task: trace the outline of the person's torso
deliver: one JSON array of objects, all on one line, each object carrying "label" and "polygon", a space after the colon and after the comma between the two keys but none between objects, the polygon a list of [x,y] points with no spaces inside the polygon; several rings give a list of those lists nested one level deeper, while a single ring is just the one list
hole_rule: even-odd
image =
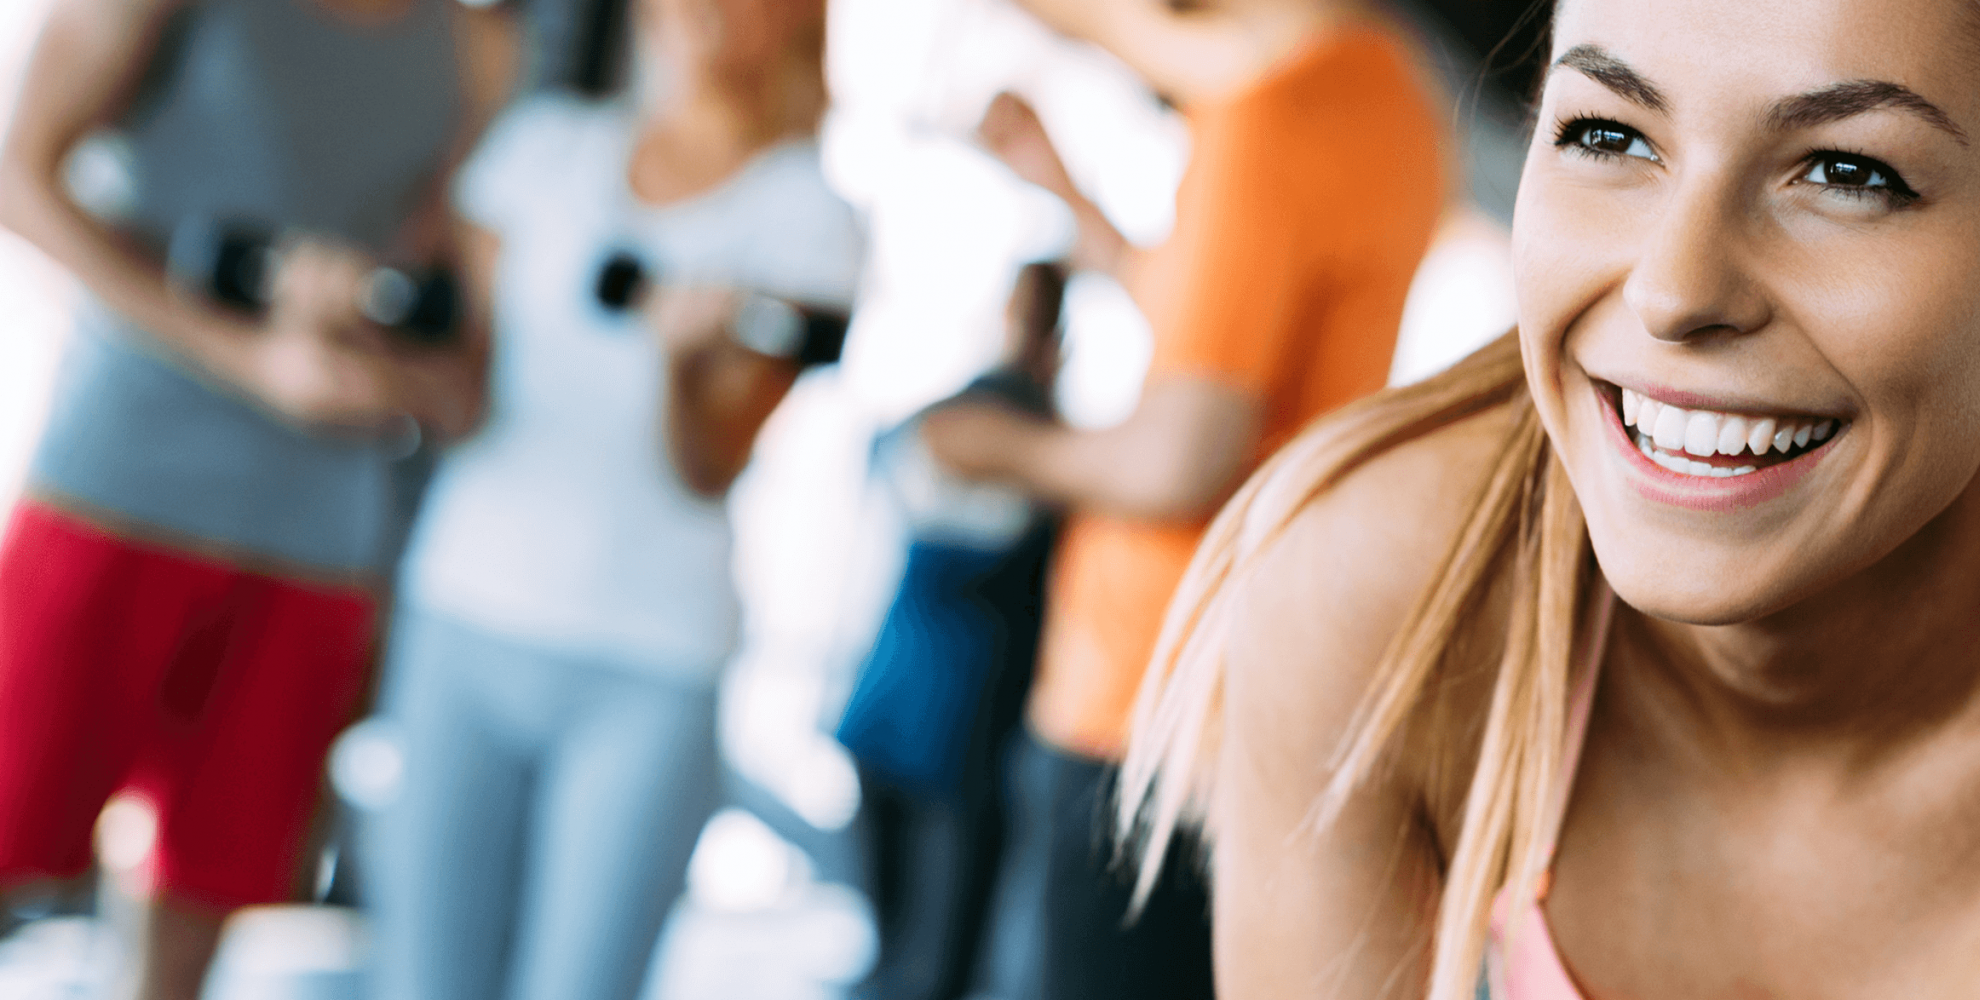
[{"label": "person's torso", "polygon": [[[1214,303],[1176,301],[1176,293],[1191,286],[1171,272],[1203,253],[1279,254],[1260,268],[1283,275],[1294,314],[1281,321],[1292,325],[1260,398],[1260,438],[1247,472],[1319,416],[1384,386],[1409,286],[1444,202],[1441,126],[1399,43],[1379,32],[1356,30],[1340,40],[1312,45],[1232,99],[1191,112],[1192,129],[1201,141],[1238,142],[1254,160],[1244,176],[1263,179],[1261,191],[1248,193],[1304,221],[1291,241],[1214,247],[1166,245],[1153,251],[1137,289],[1158,338],[1247,337],[1250,332],[1215,322]],[[1042,736],[1066,748],[1104,757],[1121,752],[1131,707],[1173,592],[1188,567],[1206,522],[1150,522],[1074,512],[1062,537],[1039,680],[1031,704],[1031,720]],[[1204,188],[1226,178],[1191,166],[1177,195],[1178,234],[1190,231],[1188,216],[1227,199]],[[1191,346],[1159,342],[1149,381],[1186,373]],[[1352,203],[1366,203],[1366,214],[1343,215],[1341,185],[1352,185]]]},{"label": "person's torso", "polygon": [[[1261,461],[1318,416],[1381,389],[1387,380],[1407,292],[1449,199],[1444,136],[1448,130],[1409,49],[1387,29],[1360,25],[1314,42],[1233,98],[1190,110],[1192,129],[1202,140],[1244,148],[1251,198],[1297,223],[1276,241],[1214,248],[1215,253],[1285,258],[1289,263],[1261,261],[1261,269],[1281,273],[1292,288],[1284,349],[1261,399],[1262,426],[1255,457]],[[1229,194],[1210,190],[1229,178],[1190,170],[1176,195],[1178,217],[1230,202]],[[1158,338],[1245,337],[1245,330],[1221,329],[1180,303],[1180,323],[1156,322]],[[1158,348],[1150,379],[1162,378],[1165,363],[1181,352]],[[1173,247],[1154,250],[1153,281],[1164,281],[1161,258]],[[1149,289],[1159,310],[1163,290]]]},{"label": "person's torso", "polygon": [[[160,256],[182,226],[301,228],[383,252],[441,168],[459,111],[448,12],[442,0],[420,0],[392,24],[357,28],[310,0],[207,0],[185,7],[168,22],[139,92],[116,129],[128,161],[132,205],[118,228]],[[86,302],[62,367],[48,426],[30,475],[33,490],[162,535],[317,572],[374,572],[388,564],[405,510],[394,495],[392,447],[301,432],[185,367],[143,332],[140,321]]]},{"label": "person's torso", "polygon": [[825,186],[813,142],[788,143],[764,152],[717,189],[659,210],[638,204],[625,183],[634,119],[620,106],[546,96],[510,112],[528,141],[555,158],[537,169],[547,176],[531,203],[506,214],[498,266],[488,420],[483,428],[444,457],[405,568],[409,596],[423,605],[513,637],[630,661],[706,668],[720,663],[733,643],[739,611],[730,578],[730,529],[724,504],[690,492],[667,460],[663,435],[666,398],[663,352],[640,314],[601,305],[596,290],[603,266],[616,254],[631,251],[660,282],[731,284],[824,305],[850,306],[860,263],[860,239],[850,208]]},{"label": "person's torso", "polygon": [[1829,752],[1789,749],[1786,733],[1766,775],[1753,773],[1712,748],[1693,697],[1669,666],[1649,666],[1640,630],[1621,626],[1601,665],[1602,676],[1542,904],[1530,912],[1547,949],[1529,964],[1555,974],[1555,990],[1522,989],[1516,981],[1497,1000],[1568,1000],[1620,996],[1658,1000],[1742,994],[1820,998],[1915,997],[1949,1000],[1972,995],[1980,974],[1980,817],[1973,783],[1980,759],[1970,735],[1970,709],[1873,760],[1857,760],[1841,770]]}]

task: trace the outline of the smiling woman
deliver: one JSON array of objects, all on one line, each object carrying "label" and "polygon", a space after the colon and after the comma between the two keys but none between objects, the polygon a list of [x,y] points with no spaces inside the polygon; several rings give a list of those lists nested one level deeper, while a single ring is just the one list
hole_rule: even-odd
[{"label": "smiling woman", "polygon": [[1980,152],[1973,10],[1935,0],[1563,0],[1513,227],[1520,328],[1440,377],[1368,400],[1311,428],[1270,462],[1220,515],[1179,594],[1139,703],[1120,818],[1154,864],[1179,823],[1201,822],[1212,840],[1220,997],[1604,998],[1970,996],[1980,960],[1980,486]]}]

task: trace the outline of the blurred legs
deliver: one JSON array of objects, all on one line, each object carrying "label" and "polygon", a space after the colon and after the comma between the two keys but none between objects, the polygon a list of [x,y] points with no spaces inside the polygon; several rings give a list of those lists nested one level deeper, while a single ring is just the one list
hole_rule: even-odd
[{"label": "blurred legs", "polygon": [[560,1000],[571,997],[634,1000],[642,984],[665,916],[684,888],[686,868],[700,832],[714,808],[719,789],[713,687],[691,687],[617,671],[595,670],[568,716],[568,730],[548,755],[541,772],[529,861],[529,880],[509,1000]]},{"label": "blurred legs", "polygon": [[1194,852],[1186,846],[1171,852],[1157,886],[1138,920],[1124,927],[1132,890],[1128,871],[1115,866],[1106,808],[1112,799],[1113,765],[1049,747],[1027,731],[1014,743],[1010,765],[1015,837],[1000,887],[984,991],[997,997],[1053,1000],[1206,1000],[1213,996],[1208,902],[1201,878],[1192,868]]},{"label": "blurred legs", "polygon": [[378,919],[379,995],[387,1000],[564,1000],[633,1000],[642,984],[661,923],[683,886],[686,864],[717,795],[714,687],[683,684],[641,671],[543,652],[418,612],[400,613],[389,670],[387,712],[401,730],[406,752],[405,782],[396,801],[371,824],[372,868],[366,879]]},{"label": "blurred legs", "polygon": [[473,647],[459,641],[455,627],[414,614],[400,614],[395,624],[387,712],[399,725],[405,748],[405,776],[396,800],[376,817],[365,838],[369,853],[365,885],[378,922],[376,941],[378,996],[391,1000],[489,1000],[499,997],[520,886],[521,840],[530,776],[523,751],[493,730],[471,681],[486,667]]},{"label": "blurred legs", "polygon": [[164,896],[147,900],[123,899],[117,909],[127,916],[132,926],[117,928],[123,938],[136,944],[110,994],[112,1000],[199,1000],[205,975],[218,945],[226,913]]}]

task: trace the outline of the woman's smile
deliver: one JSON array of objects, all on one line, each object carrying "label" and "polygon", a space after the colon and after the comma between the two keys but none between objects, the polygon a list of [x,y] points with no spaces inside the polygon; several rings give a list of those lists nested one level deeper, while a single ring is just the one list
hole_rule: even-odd
[{"label": "woman's smile", "polygon": [[[1628,470],[1629,482],[1648,499],[1699,511],[1744,510],[1780,497],[1831,454],[1850,424],[1847,419],[1793,412],[1744,409],[1733,411],[1703,407],[1701,398],[1665,390],[1639,391],[1599,381],[1591,383],[1612,445]],[[1690,404],[1677,406],[1673,398]]]}]

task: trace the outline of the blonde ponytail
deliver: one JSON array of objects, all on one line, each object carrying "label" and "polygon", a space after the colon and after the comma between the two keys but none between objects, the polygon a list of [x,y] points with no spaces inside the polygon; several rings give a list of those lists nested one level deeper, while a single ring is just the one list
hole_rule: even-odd
[{"label": "blonde ponytail", "polygon": [[1116,824],[1122,845],[1139,852],[1138,898],[1147,894],[1179,827],[1199,821],[1219,742],[1224,647],[1237,581],[1309,503],[1367,460],[1399,445],[1492,407],[1511,407],[1513,424],[1444,561],[1390,645],[1336,755],[1330,783],[1312,809],[1315,830],[1329,825],[1352,793],[1370,776],[1447,670],[1466,618],[1495,587],[1510,593],[1510,616],[1456,846],[1446,868],[1437,920],[1428,1000],[1472,1000],[1495,895],[1504,887],[1526,893],[1544,866],[1559,802],[1575,631],[1588,557],[1581,511],[1527,396],[1516,336],[1508,333],[1437,377],[1370,397],[1315,424],[1262,467],[1213,522],[1174,600],[1135,708],[1133,737],[1123,769]]}]

